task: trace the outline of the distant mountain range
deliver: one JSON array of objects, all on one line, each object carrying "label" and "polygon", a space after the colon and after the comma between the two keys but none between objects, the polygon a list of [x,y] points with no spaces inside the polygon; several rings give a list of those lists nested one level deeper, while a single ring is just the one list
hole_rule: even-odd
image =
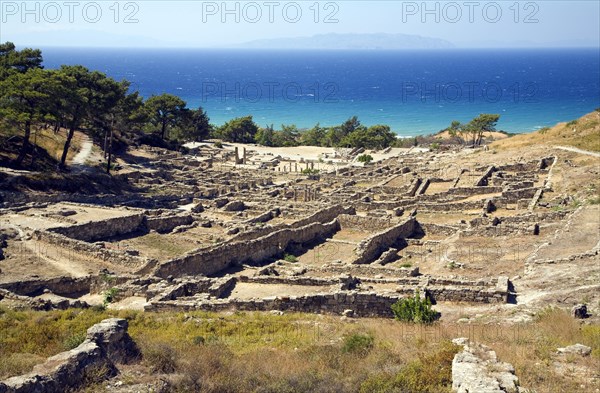
[{"label": "distant mountain range", "polygon": [[306,37],[299,37],[256,40],[233,46],[236,47],[254,49],[361,49],[381,50],[402,49],[436,49],[453,48],[455,45],[448,41],[436,38],[426,37],[416,35],[398,34],[386,34],[382,33],[374,34],[339,34],[332,33],[328,34],[323,34]]}]

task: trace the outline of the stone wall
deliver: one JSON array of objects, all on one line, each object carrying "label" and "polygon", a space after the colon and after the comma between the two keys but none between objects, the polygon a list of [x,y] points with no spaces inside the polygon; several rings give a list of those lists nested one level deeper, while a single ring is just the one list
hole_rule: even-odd
[{"label": "stone wall", "polygon": [[384,219],[372,217],[367,217],[354,215],[342,214],[338,218],[342,229],[349,228],[354,228],[367,231],[379,231],[383,228],[393,225],[389,219]]},{"label": "stone wall", "polygon": [[35,366],[31,373],[6,379],[0,382],[0,393],[60,393],[77,389],[87,382],[97,383],[117,373],[115,363],[129,363],[139,358],[140,352],[127,332],[128,324],[125,319],[112,318],[104,320],[88,329],[85,341],[75,349],[48,358],[45,363]]},{"label": "stone wall", "polygon": [[[90,243],[84,241],[78,240],[59,234],[48,231],[41,231],[35,230],[32,235],[38,240],[43,241],[56,245],[61,246],[65,253],[62,257],[71,258],[73,253],[83,253],[94,258],[99,258],[113,263],[117,263],[134,268],[140,268],[147,264],[149,260],[145,258],[128,254],[124,251],[115,250],[106,248],[102,245]],[[40,248],[40,252],[43,252],[43,248]]]},{"label": "stone wall", "polygon": [[514,203],[521,199],[532,199],[535,195],[538,189],[533,187],[531,188],[526,188],[514,190],[506,190],[502,192],[502,197],[508,201]]},{"label": "stone wall", "polygon": [[100,221],[96,221],[80,224],[63,227],[50,228],[48,231],[66,236],[78,240],[90,242],[108,238],[114,236],[126,234],[136,231],[143,223],[145,217],[142,213],[112,218]]},{"label": "stone wall", "polygon": [[160,233],[167,233],[172,231],[176,227],[184,225],[190,225],[194,220],[192,216],[188,214],[183,215],[162,216],[156,217],[147,217],[144,221],[146,228],[150,230],[154,230]]},{"label": "stone wall", "polygon": [[438,235],[440,234],[448,236],[454,235],[459,228],[453,226],[445,225],[430,223],[418,223],[418,225],[425,234]]},{"label": "stone wall", "polygon": [[341,214],[350,215],[356,214],[354,208],[350,207],[344,207],[341,205],[335,205],[320,210],[309,216],[296,221],[290,224],[282,224],[270,226],[265,226],[258,228],[254,228],[250,231],[242,232],[229,240],[232,242],[245,241],[259,238],[280,230],[292,228],[297,228],[314,223],[326,223],[332,221]]},{"label": "stone wall", "polygon": [[384,251],[395,244],[400,240],[408,237],[414,232],[416,220],[412,217],[404,222],[376,234],[360,242],[355,250],[356,258],[351,262],[354,264],[365,264],[370,263],[377,259]]},{"label": "stone wall", "polygon": [[238,281],[243,282],[266,284],[283,284],[288,285],[311,286],[327,286],[339,283],[339,279],[333,278],[306,277],[272,276],[256,276],[252,277],[244,276],[240,276]]},{"label": "stone wall", "polygon": [[311,215],[303,219],[296,221],[289,225],[293,228],[298,228],[314,223],[325,223],[330,222],[337,218],[340,214],[347,214],[351,215],[355,214],[354,208],[350,207],[345,207],[342,205],[335,205],[330,207],[322,209]]},{"label": "stone wall", "polygon": [[0,192],[0,200],[7,206],[13,206],[18,204],[35,203],[57,203],[68,202],[90,204],[104,206],[122,205],[127,206],[148,208],[158,206],[168,206],[181,200],[193,197],[193,193],[188,193],[181,195],[170,195],[146,197],[138,195],[133,196],[129,195],[95,194],[91,195],[72,193],[65,193],[59,192],[50,194],[30,192],[26,193],[20,192]]},{"label": "stone wall", "polygon": [[42,294],[45,289],[49,290],[53,293],[57,295],[74,298],[90,292],[92,277],[75,278],[65,277],[58,277],[47,279],[25,280],[15,282],[1,283],[0,288],[5,289],[16,294],[26,296],[37,296]]},{"label": "stone wall", "polygon": [[231,266],[247,262],[259,262],[282,253],[291,244],[304,244],[318,239],[327,237],[339,230],[339,223],[337,219],[325,224],[315,223],[297,228],[286,228],[255,239],[241,242],[230,242],[218,245],[210,249],[201,250],[196,253],[173,259],[162,264],[154,271],[155,275],[165,278],[170,275],[176,276],[201,274],[208,275],[214,274]]},{"label": "stone wall", "polygon": [[209,301],[200,301],[194,300],[182,301],[152,302],[145,307],[145,311],[190,311],[194,310],[217,311],[231,310],[250,311],[262,311],[277,310],[290,312],[323,313],[340,315],[346,310],[353,310],[356,317],[393,317],[391,305],[406,295],[395,293],[382,294],[371,292],[339,291],[340,292],[298,296],[269,297],[253,300],[228,299]]}]

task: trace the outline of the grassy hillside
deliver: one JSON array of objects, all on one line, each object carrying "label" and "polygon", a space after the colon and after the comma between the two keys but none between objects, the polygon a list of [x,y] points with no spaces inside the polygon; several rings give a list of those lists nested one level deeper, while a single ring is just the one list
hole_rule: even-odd
[{"label": "grassy hillside", "polygon": [[535,144],[536,145],[561,146],[570,146],[591,151],[600,152],[600,111],[597,110],[578,119],[564,123],[559,123],[553,127],[549,128],[544,128],[532,133],[515,135],[513,137],[491,143],[490,147],[500,150],[508,150],[514,148],[520,148]]},{"label": "grassy hillside", "polygon": [[[23,162],[21,169],[40,171],[55,170],[61,156],[66,137],[67,130],[61,129],[56,133],[51,129],[38,129],[33,131],[30,139],[31,147]],[[17,156],[22,145],[23,140],[22,131],[9,128],[4,126],[0,126],[0,166],[12,167],[12,162]],[[76,132],[71,143],[67,159],[70,160],[76,155],[80,148],[83,137],[82,133]]]}]

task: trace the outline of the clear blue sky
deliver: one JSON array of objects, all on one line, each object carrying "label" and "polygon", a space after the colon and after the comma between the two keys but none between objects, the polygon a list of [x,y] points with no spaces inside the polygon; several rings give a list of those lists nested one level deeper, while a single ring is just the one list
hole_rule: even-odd
[{"label": "clear blue sky", "polygon": [[427,11],[423,9],[423,1],[295,1],[228,1],[223,8],[223,1],[183,1],[149,0],[127,2],[71,0],[76,5],[68,5],[68,1],[36,1],[24,2],[0,0],[0,41],[13,41],[19,46],[99,46],[142,47],[154,46],[171,47],[221,47],[257,39],[304,36],[326,33],[404,33],[445,39],[461,47],[538,46],[600,46],[600,1],[486,1],[426,2]]}]

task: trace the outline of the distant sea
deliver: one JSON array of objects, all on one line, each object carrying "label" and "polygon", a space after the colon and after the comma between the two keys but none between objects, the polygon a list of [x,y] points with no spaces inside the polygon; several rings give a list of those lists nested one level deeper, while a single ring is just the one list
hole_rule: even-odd
[{"label": "distant sea", "polygon": [[497,113],[501,115],[498,129],[514,133],[527,132],[562,121],[569,121],[600,107],[600,49],[441,50],[403,51],[299,51],[172,49],[108,49],[44,48],[43,52],[45,68],[56,68],[63,64],[81,64],[93,70],[99,70],[118,80],[127,79],[145,98],[154,94],[169,93],[182,97],[190,107],[203,106],[213,123],[218,125],[235,117],[252,115],[259,125],[295,124],[300,128],[309,128],[319,123],[323,126],[337,125],[356,114],[364,125],[387,124],[400,136],[434,133],[448,126],[452,120],[467,121],[481,113]]}]

